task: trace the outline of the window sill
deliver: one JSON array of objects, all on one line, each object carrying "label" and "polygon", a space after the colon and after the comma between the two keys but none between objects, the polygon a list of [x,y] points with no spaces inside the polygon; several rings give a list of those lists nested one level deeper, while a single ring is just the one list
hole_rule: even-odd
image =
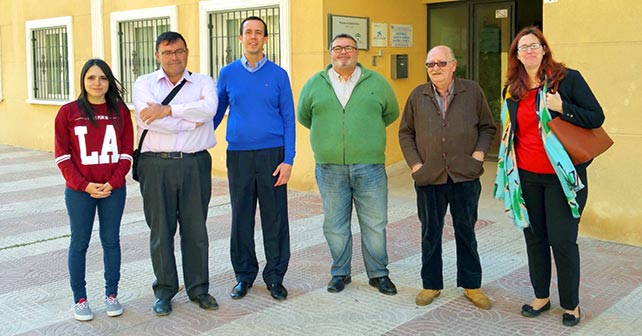
[{"label": "window sill", "polygon": [[61,106],[71,101],[67,100],[51,100],[31,99],[27,99],[26,103],[30,104],[39,105],[48,105]]}]

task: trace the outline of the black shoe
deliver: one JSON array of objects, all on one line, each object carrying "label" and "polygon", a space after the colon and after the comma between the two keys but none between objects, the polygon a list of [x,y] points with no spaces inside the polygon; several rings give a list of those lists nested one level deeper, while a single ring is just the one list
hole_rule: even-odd
[{"label": "black shoe", "polygon": [[208,293],[204,293],[199,295],[193,299],[192,300],[193,302],[198,303],[200,308],[208,310],[214,310],[218,309],[219,306],[215,298],[209,294]]},{"label": "black shoe", "polygon": [[347,275],[345,276],[333,276],[327,287],[327,291],[333,293],[337,293],[341,291],[345,288],[345,285],[351,283],[351,276]]},{"label": "black shoe", "polygon": [[530,318],[538,316],[539,314],[548,310],[551,308],[550,299],[545,305],[540,308],[540,309],[536,310],[530,305],[526,304],[522,306],[521,310],[521,314],[525,317],[529,317]]},{"label": "black shoe", "polygon": [[170,314],[172,310],[171,303],[169,299],[163,299],[157,298],[154,303],[153,305],[153,309],[154,313],[158,316],[165,316]]},{"label": "black shoe", "polygon": [[233,288],[230,294],[230,295],[233,299],[238,299],[242,298],[247,295],[248,290],[253,285],[243,281],[239,281]]},{"label": "black shoe", "polygon": [[397,290],[395,286],[389,278],[388,276],[384,276],[382,277],[374,278],[369,280],[369,284],[374,287],[376,287],[379,291],[381,293],[388,295],[393,295],[397,294]]},{"label": "black shoe", "polygon": [[272,297],[277,300],[285,300],[287,297],[288,293],[285,287],[280,283],[276,283],[268,285],[267,284],[267,289],[270,290],[271,294]]},{"label": "black shoe", "polygon": [[572,314],[564,313],[562,317],[563,326],[564,325],[570,327],[577,325],[580,322],[581,318],[581,310],[578,309],[579,316],[577,317],[576,317]]}]

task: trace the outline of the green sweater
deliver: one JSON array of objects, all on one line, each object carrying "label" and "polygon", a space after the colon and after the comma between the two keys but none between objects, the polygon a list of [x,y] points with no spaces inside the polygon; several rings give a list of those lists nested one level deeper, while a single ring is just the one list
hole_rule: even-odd
[{"label": "green sweater", "polygon": [[304,86],[300,94],[297,115],[298,122],[310,130],[310,140],[316,163],[321,164],[383,164],[385,160],[386,133],[385,128],[399,117],[399,107],[394,93],[391,86],[382,76],[375,72],[364,68],[359,63],[362,73],[344,109],[335,94],[330,80],[327,73],[331,65],[311,77]]}]

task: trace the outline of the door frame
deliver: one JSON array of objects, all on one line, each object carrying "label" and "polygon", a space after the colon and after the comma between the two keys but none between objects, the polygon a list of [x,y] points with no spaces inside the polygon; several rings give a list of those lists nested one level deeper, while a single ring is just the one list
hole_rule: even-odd
[{"label": "door frame", "polygon": [[[427,4],[427,23],[426,30],[430,25],[430,10],[457,7],[468,7],[468,49],[467,62],[468,66],[466,70],[466,79],[479,80],[474,78],[474,74],[473,67],[478,65],[478,60],[474,62],[476,48],[479,48],[478,41],[474,41],[474,37],[476,6],[482,4],[504,3],[511,4],[511,8],[509,12],[509,18],[510,40],[512,41],[516,33],[517,14],[516,10],[517,0],[466,0],[462,1],[450,2],[431,4]],[[427,34],[427,48],[426,53],[430,50],[431,47],[430,34]]]}]

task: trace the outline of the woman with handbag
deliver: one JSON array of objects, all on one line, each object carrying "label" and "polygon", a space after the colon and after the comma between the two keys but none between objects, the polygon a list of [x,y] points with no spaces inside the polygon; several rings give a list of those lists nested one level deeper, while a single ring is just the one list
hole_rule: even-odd
[{"label": "woman with handbag", "polygon": [[588,188],[586,169],[590,161],[575,166],[557,138],[546,124],[553,118],[561,118],[575,125],[588,129],[600,127],[604,120],[604,115],[601,107],[580,73],[553,59],[551,50],[541,31],[535,27],[527,27],[518,33],[511,45],[509,52],[509,62],[502,114],[503,134],[499,154],[495,190],[495,197],[504,199],[505,209],[517,226],[523,230],[527,248],[529,271],[535,297],[529,304],[523,304],[521,314],[526,317],[534,317],[550,308],[551,250],[556,264],[560,305],[565,311],[562,318],[563,325],[573,326],[580,322],[579,290],[580,278],[580,258],[577,240],[580,217],[587,200]]},{"label": "woman with handbag", "polygon": [[123,101],[120,86],[108,65],[101,59],[91,59],[84,64],[80,77],[81,93],[77,100],[63,105],[58,112],[55,121],[55,160],[66,181],[65,200],[70,223],[71,235],[68,257],[68,264],[71,288],[74,296],[73,312],[76,319],[80,321],[87,321],[93,319],[93,314],[88,304],[85,278],[86,256],[91,236],[95,214],[98,212],[100,229],[99,234],[104,254],[105,302],[107,316],[117,316],[123,314],[123,309],[117,298],[121,262],[120,239],[120,226],[126,198],[125,177],[130,168],[133,151],[133,128],[129,110]]}]

